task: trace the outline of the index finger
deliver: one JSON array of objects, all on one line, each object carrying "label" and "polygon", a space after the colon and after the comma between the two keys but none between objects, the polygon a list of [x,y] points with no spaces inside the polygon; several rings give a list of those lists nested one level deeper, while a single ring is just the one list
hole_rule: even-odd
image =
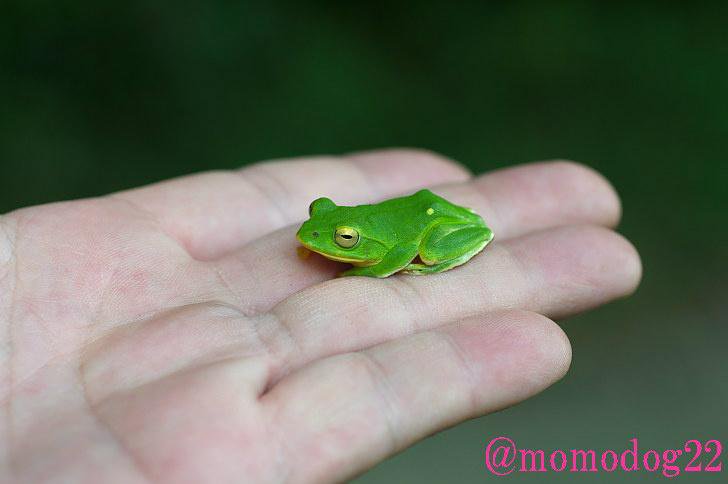
[{"label": "index finger", "polygon": [[396,149],[361,153],[340,157],[317,157],[272,161],[255,164],[237,171],[217,171],[184,177],[113,195],[128,200],[155,217],[164,232],[173,237],[196,259],[215,259],[240,247],[250,241],[285,226],[306,218],[306,209],[311,201],[325,195],[343,204],[357,204],[385,198],[429,185],[461,181],[470,178],[469,172],[459,164],[424,150]]}]

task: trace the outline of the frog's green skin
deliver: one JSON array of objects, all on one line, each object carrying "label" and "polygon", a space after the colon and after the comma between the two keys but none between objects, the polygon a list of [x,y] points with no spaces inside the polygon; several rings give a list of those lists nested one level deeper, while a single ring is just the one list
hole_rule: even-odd
[{"label": "frog's green skin", "polygon": [[[493,238],[493,233],[486,225],[482,218],[471,210],[451,203],[426,189],[409,196],[391,199],[377,204],[350,207],[337,205],[328,198],[319,198],[312,203],[310,209],[310,219],[303,223],[296,236],[303,246],[330,259],[350,263],[355,267],[341,274],[376,277],[386,277],[395,273],[420,274],[438,273],[465,263],[484,248]],[[337,244],[334,233],[343,227],[357,230],[360,239],[353,247],[345,248]],[[418,255],[422,263],[413,263]]]}]

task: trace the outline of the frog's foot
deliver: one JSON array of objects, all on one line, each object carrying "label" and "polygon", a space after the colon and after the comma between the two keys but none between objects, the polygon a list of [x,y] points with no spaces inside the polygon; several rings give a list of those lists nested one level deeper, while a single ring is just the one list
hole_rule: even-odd
[{"label": "frog's foot", "polygon": [[415,275],[422,275],[443,272],[463,264],[469,260],[483,249],[487,243],[485,243],[479,247],[457,258],[431,265],[416,263],[409,264],[400,272],[404,274]]},{"label": "frog's foot", "polygon": [[435,228],[428,236],[420,250],[420,257],[425,263],[410,263],[401,271],[406,274],[419,275],[442,272],[465,263],[482,250],[493,239],[493,233],[487,227],[477,226],[464,226],[460,228],[454,228],[452,224],[445,224]]}]

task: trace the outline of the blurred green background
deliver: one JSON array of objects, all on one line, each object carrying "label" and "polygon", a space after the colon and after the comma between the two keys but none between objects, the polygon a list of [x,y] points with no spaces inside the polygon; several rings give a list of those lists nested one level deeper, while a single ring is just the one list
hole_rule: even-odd
[{"label": "blurred green background", "polygon": [[[574,347],[573,368],[563,381],[530,401],[497,414],[469,422],[426,440],[361,477],[359,482],[478,482],[488,480],[482,457],[484,444],[497,435],[508,435],[526,448],[624,448],[635,435],[643,449],[680,447],[687,438],[720,438],[728,445],[728,128],[728,2],[480,2],[471,4],[446,2],[157,2],[131,0],[121,4],[84,1],[17,0],[3,3],[0,15],[0,212],[42,202],[95,195],[200,170],[233,167],[261,159],[407,145],[431,148],[463,162],[478,172],[534,159],[569,158],[588,163],[610,178],[624,199],[624,220],[620,229],[642,251],[645,279],[636,296],[563,323]],[[617,475],[513,474],[508,480],[598,482],[654,480],[655,476],[643,472]],[[679,479],[725,482],[727,469],[719,474],[680,475]]]}]

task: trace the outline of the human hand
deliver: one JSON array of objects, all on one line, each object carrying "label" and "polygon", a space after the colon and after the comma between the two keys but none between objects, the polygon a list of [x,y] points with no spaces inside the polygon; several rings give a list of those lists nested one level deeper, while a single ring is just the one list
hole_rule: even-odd
[{"label": "human hand", "polygon": [[[101,198],[53,204],[16,211],[0,219],[0,351],[4,415],[0,422],[3,482],[329,482],[349,478],[432,433],[466,419],[496,411],[539,392],[563,376],[570,364],[570,345],[561,328],[546,317],[563,318],[633,292],[640,278],[640,259],[631,245],[611,230],[620,215],[619,199],[604,179],[586,167],[566,162],[537,163],[498,171],[473,179],[459,166],[427,152],[394,150],[332,158],[314,158],[258,164],[239,171],[201,174]],[[340,204],[364,203],[411,192],[426,186],[457,204],[474,207],[494,230],[496,241],[465,265],[445,273],[422,277],[398,275],[387,279],[332,278],[343,266],[316,256],[303,261],[296,257],[295,223],[305,219],[309,202],[325,194]]]}]

